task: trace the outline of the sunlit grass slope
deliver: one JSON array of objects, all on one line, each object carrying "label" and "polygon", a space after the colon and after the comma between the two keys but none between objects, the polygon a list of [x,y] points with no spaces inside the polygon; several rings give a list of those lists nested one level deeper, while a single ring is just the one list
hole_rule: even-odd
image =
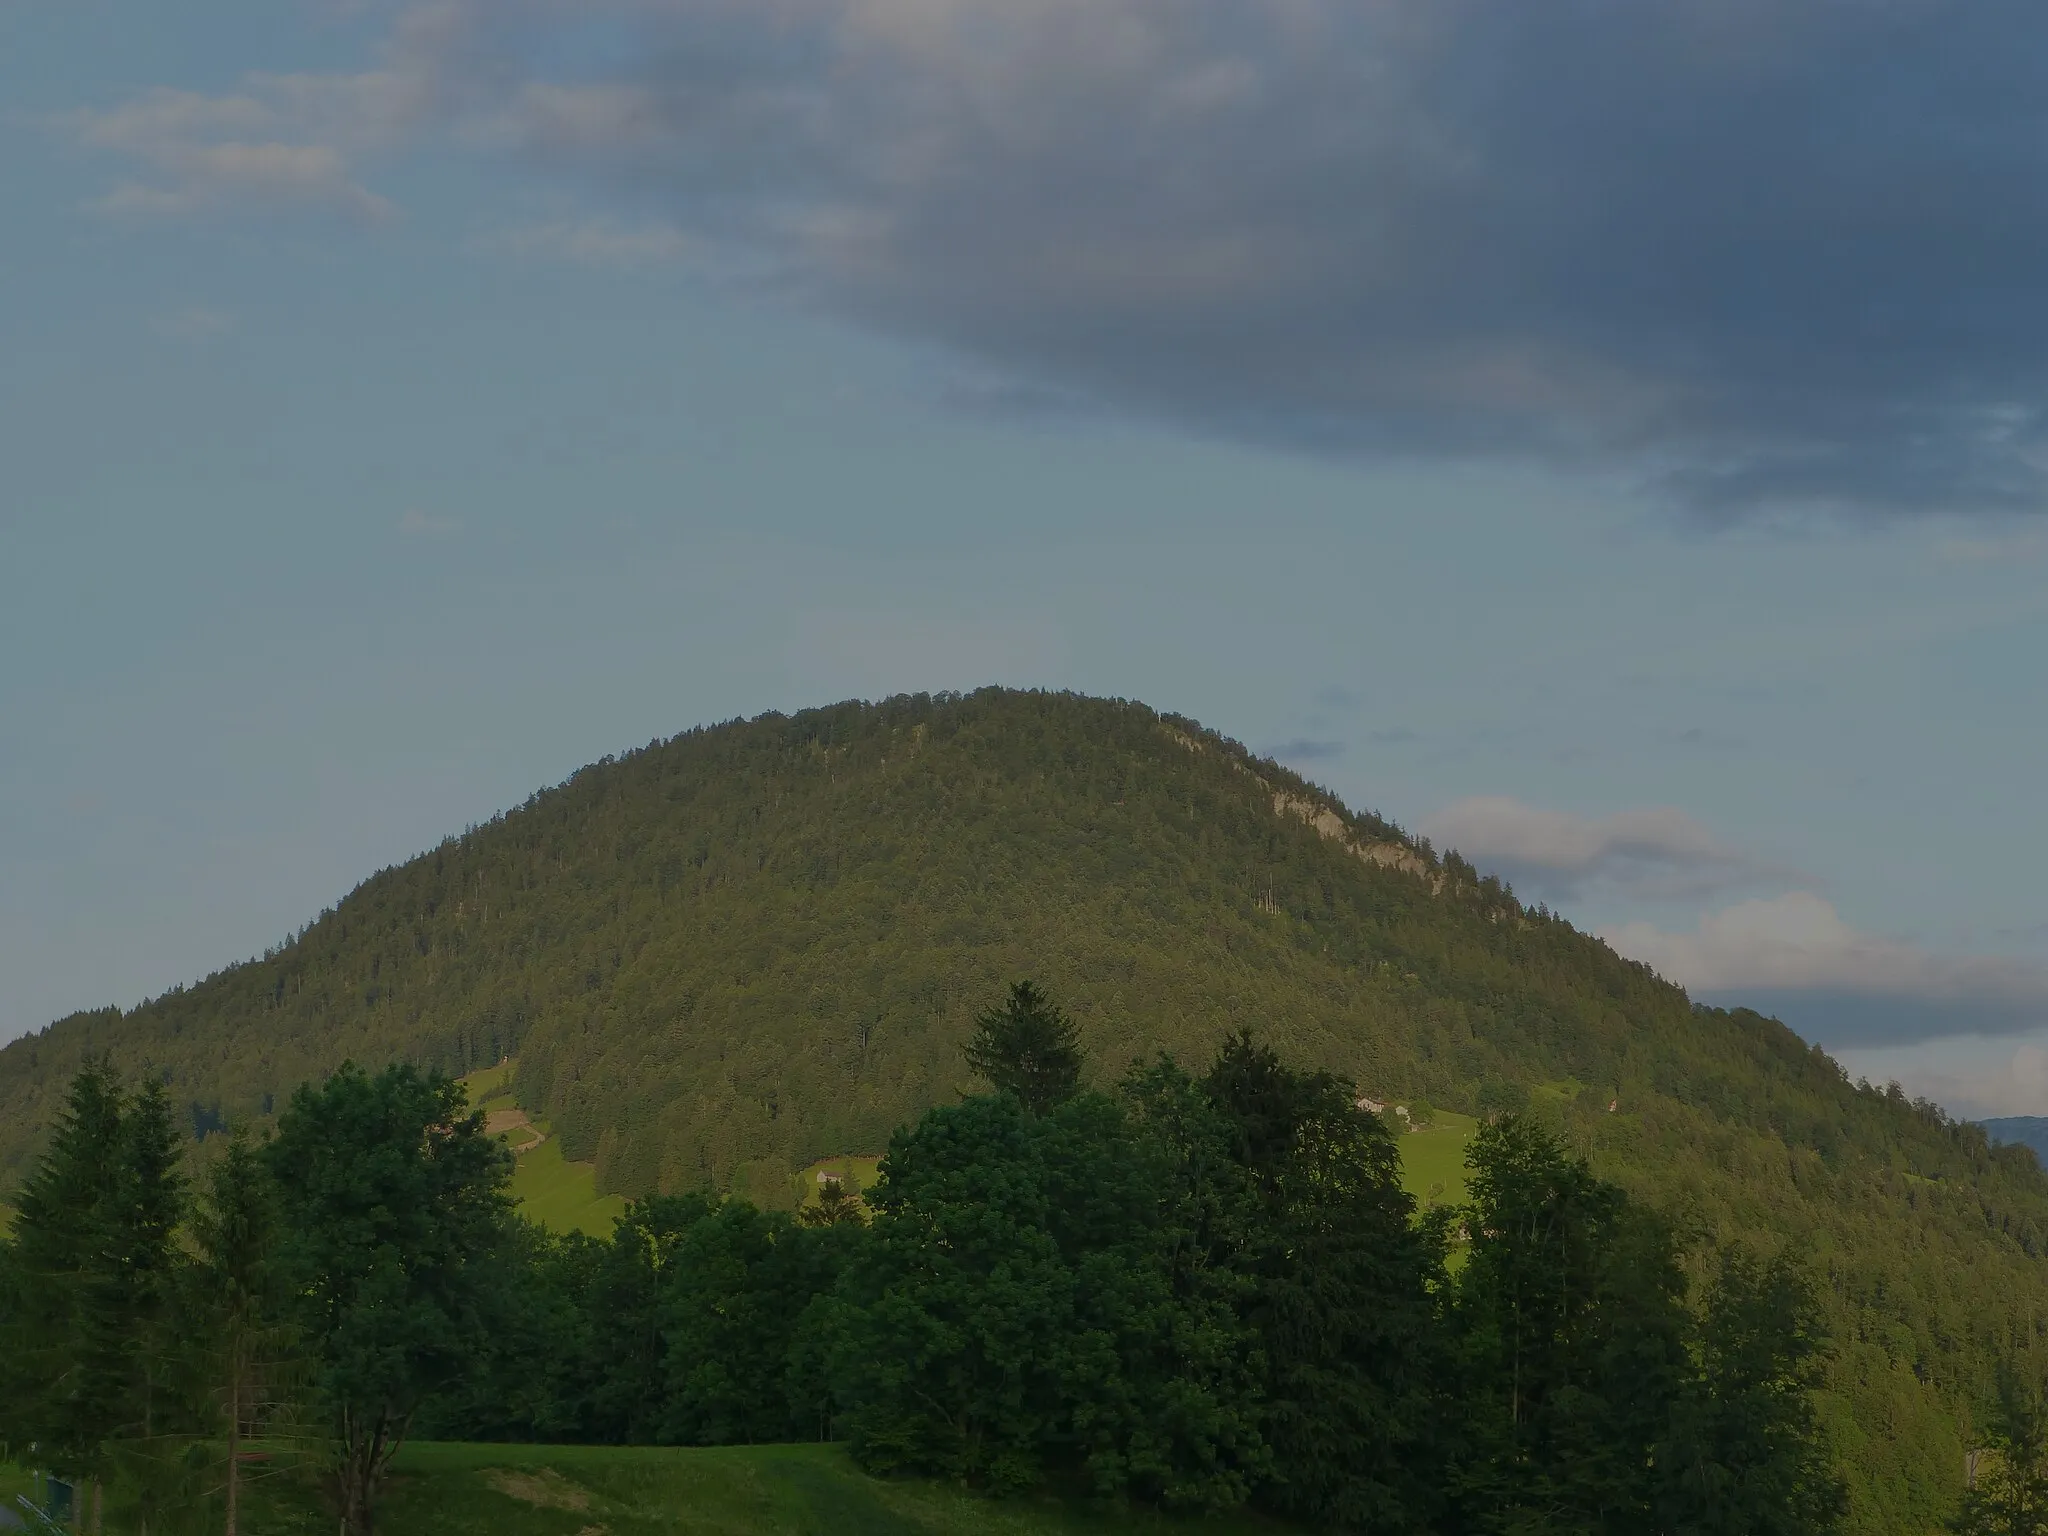
[{"label": "sunlit grass slope", "polygon": [[1478,1120],[1439,1109],[1426,1127],[1400,1135],[1398,1145],[1402,1158],[1402,1183],[1423,1210],[1435,1205],[1460,1204],[1467,1198],[1465,1156]]},{"label": "sunlit grass slope", "polygon": [[[625,1198],[597,1193],[594,1163],[569,1161],[564,1157],[561,1142],[544,1120],[530,1118],[506,1137],[517,1153],[511,1191],[522,1215],[555,1232],[579,1231],[597,1237],[610,1236],[615,1219],[626,1210]],[[460,1078],[472,1105],[489,1113],[517,1108],[510,1086],[517,1062],[508,1061]]]},{"label": "sunlit grass slope", "polygon": [[[595,1529],[617,1536],[965,1536],[1090,1536],[1132,1531],[1177,1532],[1192,1536],[1243,1536],[1282,1528],[1250,1518],[1171,1520],[1145,1513],[1093,1510],[1048,1499],[993,1503],[957,1488],[920,1482],[884,1482],[865,1477],[837,1445],[726,1447],[702,1449],[419,1444],[403,1449],[378,1520],[379,1536],[581,1536]],[[334,1521],[309,1489],[273,1487],[262,1496],[262,1531],[326,1534]]]}]

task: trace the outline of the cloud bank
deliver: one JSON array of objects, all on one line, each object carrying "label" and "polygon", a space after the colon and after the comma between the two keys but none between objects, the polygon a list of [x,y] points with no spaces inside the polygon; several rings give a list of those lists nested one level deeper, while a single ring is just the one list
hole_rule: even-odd
[{"label": "cloud bank", "polygon": [[1600,886],[1616,887],[1634,896],[1669,898],[1709,894],[1780,871],[1721,843],[1704,826],[1683,811],[1666,807],[1626,811],[1592,819],[1530,806],[1507,796],[1481,796],[1458,801],[1429,819],[1423,828],[1436,844],[1456,849],[1481,867],[1501,874],[1518,886],[1553,899],[1575,899]]},{"label": "cloud bank", "polygon": [[[1807,1038],[1834,1048],[1882,1048],[1968,1036],[2004,1039],[2048,1026],[2048,967],[2015,957],[1947,953],[1859,932],[1819,893],[1800,875],[1724,843],[1694,818],[1676,808],[1639,809],[1593,818],[1533,807],[1508,797],[1489,796],[1458,801],[1423,824],[1432,840],[1511,880],[1524,896],[1627,907],[1644,902],[1721,903],[1678,932],[1639,919],[1595,930],[1619,953],[1644,962],[1703,1001],[1751,1008],[1781,1018]],[[1731,901],[1744,887],[1778,891]]]},{"label": "cloud bank", "polygon": [[1705,1000],[1745,1006],[1781,1017],[1803,1035],[1830,1047],[1881,1046],[1958,1035],[2006,1036],[2048,1026],[2048,968],[2016,957],[1947,954],[1860,933],[1847,924],[1830,902],[1808,891],[1740,902],[1702,917],[1691,932],[1671,933],[1639,921],[1603,929],[1598,934],[1620,953],[1644,962]]},{"label": "cloud bank", "polygon": [[354,76],[263,76],[230,98],[164,94],[77,118],[79,137],[148,173],[108,194],[111,209],[194,213],[238,199],[296,201],[373,219],[390,211],[360,170],[395,141],[440,140],[517,158],[649,218],[799,301],[947,351],[1039,390],[1213,432],[1340,453],[1531,457],[1627,476],[1706,518],[1813,509],[1856,515],[2039,510],[2048,424],[2048,133],[2048,11],[2016,0],[1556,0],[591,0],[436,0],[408,11],[376,66]]}]

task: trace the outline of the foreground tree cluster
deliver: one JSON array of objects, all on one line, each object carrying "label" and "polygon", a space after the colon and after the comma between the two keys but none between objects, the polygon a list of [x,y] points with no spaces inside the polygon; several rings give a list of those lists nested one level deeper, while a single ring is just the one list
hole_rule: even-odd
[{"label": "foreground tree cluster", "polygon": [[679,1445],[843,1437],[871,1471],[959,1478],[1001,1494],[1051,1484],[1111,1499],[1193,1510],[1252,1505],[1323,1528],[1397,1532],[1814,1532],[1836,1524],[1843,1503],[1807,1399],[1820,1341],[1809,1292],[1789,1265],[1736,1252],[1694,1256],[1695,1288],[1669,1231],[1528,1118],[1501,1115],[1475,1141],[1471,1206],[1418,1219],[1390,1132],[1332,1075],[1295,1070],[1247,1034],[1230,1039],[1199,1077],[1162,1056],[1104,1092],[1083,1091],[1072,1026],[1028,983],[982,1020],[969,1057],[993,1091],[932,1112],[898,1134],[864,1203],[837,1191],[799,1216],[699,1194],[636,1201],[609,1239],[552,1236],[513,1217],[504,1194],[508,1161],[450,1083],[396,1067],[374,1078],[351,1068],[297,1095],[265,1146],[232,1140],[195,1201],[178,1173],[178,1145],[160,1089],[125,1097],[104,1069],[80,1077],[63,1127],[24,1194],[14,1244],[1,1250],[0,1440],[167,1528],[199,1506],[232,1516],[239,1439],[279,1435],[288,1404],[325,1467],[346,1529],[367,1533],[384,1470],[407,1435]]}]

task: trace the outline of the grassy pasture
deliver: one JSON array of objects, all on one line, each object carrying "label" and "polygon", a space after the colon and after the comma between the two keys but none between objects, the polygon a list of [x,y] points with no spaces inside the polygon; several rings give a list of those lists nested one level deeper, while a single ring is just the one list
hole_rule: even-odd
[{"label": "grassy pasture", "polygon": [[[1106,1536],[1112,1532],[1149,1531],[1197,1536],[1250,1536],[1283,1528],[1248,1517],[1172,1521],[1153,1514],[1103,1510],[1051,1498],[995,1503],[958,1488],[922,1482],[877,1481],[862,1474],[839,1445],[807,1445],[698,1448],[525,1446],[422,1443],[403,1448],[378,1519],[381,1536],[586,1536],[595,1529],[611,1536],[1028,1536]],[[261,1530],[287,1533],[331,1531],[332,1520],[311,1488],[280,1482],[262,1491]]]},{"label": "grassy pasture", "polygon": [[1403,1185],[1423,1210],[1433,1205],[1461,1203],[1466,1197],[1465,1151],[1479,1122],[1475,1118],[1436,1109],[1428,1127],[1400,1134],[1397,1144],[1401,1153]]},{"label": "grassy pasture", "polygon": [[596,1237],[609,1237],[615,1218],[624,1212],[627,1202],[618,1195],[600,1196],[596,1189],[594,1164],[564,1161],[559,1140],[551,1135],[517,1160],[511,1188],[522,1214],[555,1232],[580,1231]]},{"label": "grassy pasture", "polygon": [[[528,1122],[543,1139],[516,1158],[511,1191],[522,1215],[556,1232],[580,1231],[593,1236],[609,1237],[615,1218],[624,1212],[627,1203],[621,1196],[600,1196],[596,1189],[594,1164],[567,1161],[547,1122],[535,1119]],[[510,1061],[460,1078],[472,1107],[489,1112],[516,1108],[510,1085],[516,1062]]]}]

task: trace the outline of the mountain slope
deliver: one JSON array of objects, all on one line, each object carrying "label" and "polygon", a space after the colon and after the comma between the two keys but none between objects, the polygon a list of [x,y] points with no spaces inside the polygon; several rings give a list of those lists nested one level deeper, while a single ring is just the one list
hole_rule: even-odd
[{"label": "mountain slope", "polygon": [[2048,1183],[2025,1151],[1993,1151],[1980,1130],[1851,1083],[1774,1021],[1693,1008],[1681,992],[1471,870],[1196,726],[1127,702],[987,690],[970,696],[854,704],[700,730],[594,766],[502,817],[370,881],[277,951],[131,1011],[79,1015],[0,1052],[0,1192],[15,1183],[77,1063],[99,1050],[166,1076],[198,1126],[269,1110],[299,1081],[341,1061],[406,1057],[461,1072],[517,1052],[520,1103],[552,1123],[568,1158],[594,1158],[608,1192],[715,1186],[784,1199],[790,1171],[827,1155],[879,1151],[894,1126],[969,1085],[958,1051],[974,1012],[1023,973],[1046,983],[1079,1020],[1098,1078],[1160,1048],[1199,1061],[1230,1028],[1257,1027],[1290,1056],[1339,1069],[1370,1093],[1474,1113],[1557,1083],[1538,1100],[1610,1175],[1663,1205],[1691,1230],[1794,1245],[1822,1277],[1838,1338],[1828,1413],[1855,1474],[1858,1529],[1924,1530],[1945,1514],[1963,1468],[1956,1410],[1987,1378],[1994,1345],[2048,1337]]}]

